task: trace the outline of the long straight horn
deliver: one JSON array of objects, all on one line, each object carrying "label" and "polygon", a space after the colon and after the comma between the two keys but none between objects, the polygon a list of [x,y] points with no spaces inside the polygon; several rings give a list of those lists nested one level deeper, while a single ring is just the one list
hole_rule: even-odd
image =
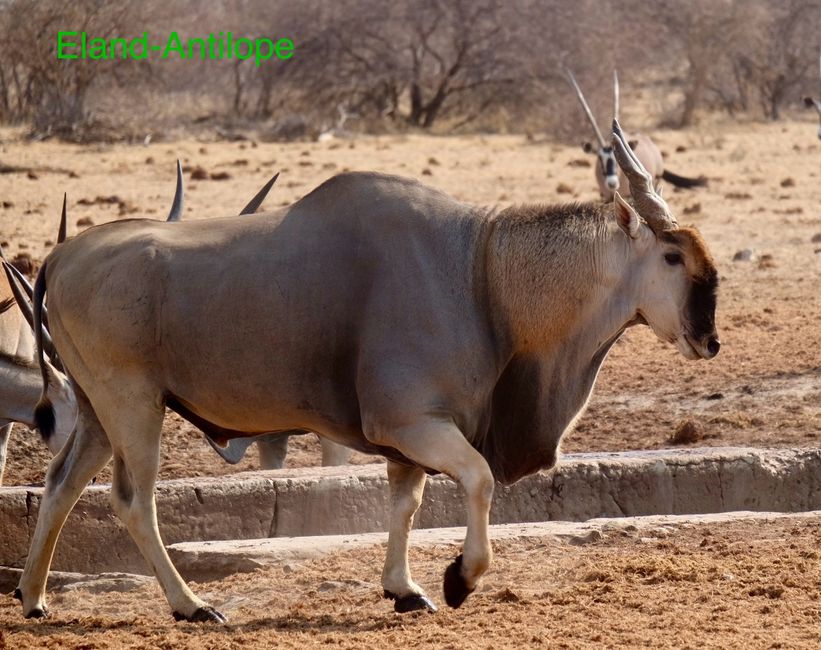
[{"label": "long straight horn", "polygon": [[57,243],[59,244],[65,242],[67,235],[67,193],[68,192],[64,193],[64,198],[61,215],[61,219],[58,231]]},{"label": "long straight horn", "polygon": [[277,172],[260,190],[244,208],[240,211],[239,215],[246,215],[255,213],[267,196],[270,190],[278,178],[280,172]]},{"label": "long straight horn", "polygon": [[173,222],[180,221],[184,202],[183,196],[184,192],[183,185],[183,175],[180,160],[178,159],[176,164],[177,166],[177,174],[175,194],[170,212],[166,220],[168,222]]},{"label": "long straight horn", "polygon": [[[35,322],[32,307],[20,286],[14,273],[16,269],[11,265],[4,261],[2,264],[11,289],[18,306],[30,327],[34,330],[35,326]],[[56,358],[54,347],[50,336],[45,326],[42,326],[43,350],[50,359]]]},{"label": "long straight horn", "polygon": [[34,325],[33,314],[29,301],[31,296],[26,296],[20,286],[14,273],[14,267],[4,260],[3,263],[3,269],[6,275],[10,287],[19,308],[32,330]]},{"label": "long straight horn", "polygon": [[614,120],[619,120],[619,83],[617,70],[614,70]]},{"label": "long straight horn", "polygon": [[666,203],[656,192],[653,186],[653,178],[638,159],[627,143],[618,121],[613,120],[613,148],[616,159],[620,167],[629,181],[631,195],[639,215],[643,218],[654,232],[675,229],[677,224]]},{"label": "long straight horn", "polygon": [[3,262],[7,264],[11,273],[13,274],[26,293],[29,299],[31,299],[33,294],[33,288],[31,284],[22,272],[13,265],[2,255]]},{"label": "long straight horn", "polygon": [[6,256],[2,246],[0,244],[0,260],[9,265],[9,267],[21,283],[23,287],[28,295],[29,299],[32,297],[33,288],[27,278],[14,266],[11,263]]},{"label": "long straight horn", "polygon": [[568,68],[564,67],[563,69],[569,82],[573,88],[594,131],[599,144],[602,148],[606,147],[606,143],[597,124],[590,108],[573,74]]}]

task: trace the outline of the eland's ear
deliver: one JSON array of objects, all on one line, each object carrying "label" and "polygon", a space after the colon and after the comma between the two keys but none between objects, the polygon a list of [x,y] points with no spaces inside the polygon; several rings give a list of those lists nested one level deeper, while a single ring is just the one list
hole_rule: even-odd
[{"label": "eland's ear", "polygon": [[632,206],[616,191],[614,194],[614,212],[618,226],[633,240],[638,236],[640,225],[640,220],[638,214]]},{"label": "eland's ear", "polygon": [[591,142],[585,142],[583,143],[582,144],[582,148],[585,153],[594,153],[595,149]]}]

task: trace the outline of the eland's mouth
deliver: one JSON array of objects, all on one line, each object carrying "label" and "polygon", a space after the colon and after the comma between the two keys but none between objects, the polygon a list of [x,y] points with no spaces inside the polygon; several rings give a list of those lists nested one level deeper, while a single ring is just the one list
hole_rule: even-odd
[{"label": "eland's mouth", "polygon": [[676,339],[675,344],[680,353],[688,360],[698,360],[707,358],[702,352],[699,346],[694,343],[687,334],[681,334]]}]

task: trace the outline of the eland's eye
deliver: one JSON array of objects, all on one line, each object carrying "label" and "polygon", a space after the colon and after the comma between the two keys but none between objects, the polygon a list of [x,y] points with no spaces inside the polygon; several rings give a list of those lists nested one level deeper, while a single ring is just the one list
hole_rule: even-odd
[{"label": "eland's eye", "polygon": [[683,264],[683,259],[680,253],[667,253],[664,257],[666,262],[670,265],[674,266],[675,265]]}]

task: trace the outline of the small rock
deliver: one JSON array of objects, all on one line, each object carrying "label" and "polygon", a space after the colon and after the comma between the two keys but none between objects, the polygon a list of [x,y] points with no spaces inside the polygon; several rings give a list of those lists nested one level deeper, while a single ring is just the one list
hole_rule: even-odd
[{"label": "small rock", "polygon": [[743,249],[736,252],[733,257],[733,262],[746,261],[751,261],[754,256],[754,251],[748,248],[747,249]]},{"label": "small rock", "polygon": [[557,194],[572,194],[574,188],[562,182],[557,185],[556,190]]},{"label": "small rock", "polygon": [[589,160],[584,158],[578,158],[580,159],[575,159],[568,162],[568,166],[575,167],[581,167],[588,168],[592,165]]},{"label": "small rock", "polygon": [[687,151],[687,148],[683,145],[678,145],[675,150],[678,153],[683,153]]},{"label": "small rock", "polygon": [[21,273],[30,277],[34,275],[36,268],[34,261],[29,253],[18,253],[11,261],[12,266],[16,267]]},{"label": "small rock", "polygon": [[29,170],[27,173],[27,178],[34,180],[38,179],[39,178],[37,174],[33,171]]},{"label": "small rock", "polygon": [[719,392],[715,392],[710,394],[705,397],[706,400],[719,400],[724,398],[723,394]]},{"label": "small rock", "polygon": [[787,177],[780,182],[780,186],[784,188],[790,187],[794,187],[796,184],[794,179],[790,177]]},{"label": "small rock", "polygon": [[423,175],[427,176],[431,176],[433,175],[431,170],[428,168],[424,168],[421,173]]},{"label": "small rock", "polygon": [[440,162],[434,157],[430,157],[428,161],[428,164],[432,166],[436,166],[440,165]]},{"label": "small rock", "polygon": [[570,538],[569,543],[572,545],[585,545],[597,542],[603,539],[602,533],[598,530],[592,530],[584,534],[576,535]]},{"label": "small rock", "polygon": [[522,598],[517,594],[508,588],[506,588],[494,594],[493,599],[498,602],[509,603],[516,603],[521,602]]},{"label": "small rock", "polygon": [[208,178],[208,174],[205,169],[200,166],[196,166],[191,169],[190,176],[191,180],[205,180]]},{"label": "small rock", "polygon": [[[811,243],[821,243],[821,232],[819,232],[812,236],[811,241]],[[5,204],[4,202],[4,207],[6,207]]]},{"label": "small rock", "polygon": [[94,225],[94,224],[93,220],[89,217],[84,217],[77,220],[76,225],[79,227],[86,226],[90,226]]},{"label": "small rock", "polygon": [[231,175],[226,171],[219,171],[221,172],[210,173],[210,180],[227,180],[231,178]]},{"label": "small rock", "polygon": [[671,444],[692,444],[704,438],[703,426],[695,420],[687,419],[678,424],[670,439]]},{"label": "small rock", "polygon": [[696,214],[701,212],[701,203],[694,203],[693,205],[687,206],[683,209],[683,214]]}]

